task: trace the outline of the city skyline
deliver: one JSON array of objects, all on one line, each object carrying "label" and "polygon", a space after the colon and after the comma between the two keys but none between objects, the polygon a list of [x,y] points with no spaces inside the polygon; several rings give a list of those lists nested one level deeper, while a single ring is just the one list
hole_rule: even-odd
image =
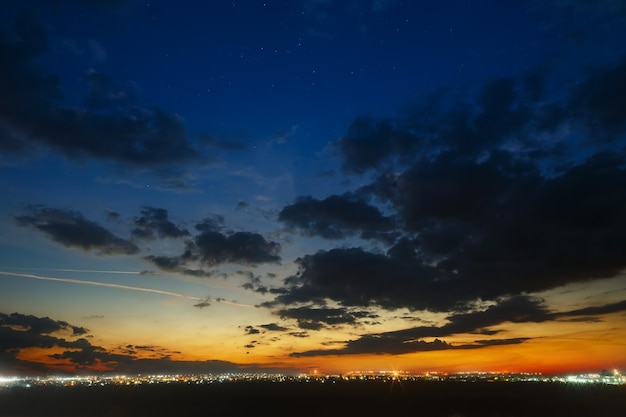
[{"label": "city skyline", "polygon": [[562,373],[626,369],[626,244],[626,45],[626,5],[619,1],[521,1],[511,5],[493,1],[406,2],[398,0],[190,1],[178,6],[166,1],[106,0],[96,1],[4,1],[0,18],[0,347],[0,377],[14,375],[263,372],[343,373],[358,369],[455,372],[473,371]]}]

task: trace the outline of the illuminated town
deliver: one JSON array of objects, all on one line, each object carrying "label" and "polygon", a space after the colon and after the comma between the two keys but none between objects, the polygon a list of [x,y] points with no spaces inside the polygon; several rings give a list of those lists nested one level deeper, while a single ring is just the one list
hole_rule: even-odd
[{"label": "illuminated town", "polygon": [[294,375],[261,373],[238,373],[187,375],[144,375],[128,376],[124,375],[94,376],[58,376],[36,377],[0,377],[0,388],[15,387],[29,388],[35,386],[73,387],[78,386],[100,387],[109,386],[133,386],[155,384],[176,384],[201,385],[246,382],[298,383],[310,383],[317,384],[359,381],[391,382],[398,381],[466,382],[475,383],[485,382],[492,383],[544,383],[626,385],[626,377],[618,370],[566,375],[544,375],[540,373],[524,373],[484,372],[480,371],[452,373],[428,372],[413,374],[401,371],[382,371],[351,371],[345,374],[325,375],[315,373]]}]

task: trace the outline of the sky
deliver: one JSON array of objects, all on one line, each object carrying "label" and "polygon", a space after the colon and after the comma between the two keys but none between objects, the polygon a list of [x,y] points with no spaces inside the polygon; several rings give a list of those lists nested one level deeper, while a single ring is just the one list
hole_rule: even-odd
[{"label": "sky", "polygon": [[68,373],[346,372],[376,370],[460,372],[473,370],[556,373],[626,368],[626,67],[626,3],[620,0],[485,1],[317,0],[265,1],[1,0],[0,25],[0,375]]}]

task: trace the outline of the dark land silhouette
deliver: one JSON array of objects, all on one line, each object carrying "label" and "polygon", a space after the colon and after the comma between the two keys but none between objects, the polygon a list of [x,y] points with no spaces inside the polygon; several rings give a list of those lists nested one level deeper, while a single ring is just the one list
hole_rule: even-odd
[{"label": "dark land silhouette", "polygon": [[267,381],[218,383],[206,385],[168,384],[134,386],[74,387],[55,387],[43,386],[3,388],[0,392],[0,416],[5,417],[48,416],[63,417],[170,416],[431,416],[460,417],[487,416],[495,417],[550,416],[582,417],[589,416],[623,417],[626,413],[626,385],[542,383],[517,383],[398,381],[339,381],[332,383],[314,383],[296,382],[276,383]]}]

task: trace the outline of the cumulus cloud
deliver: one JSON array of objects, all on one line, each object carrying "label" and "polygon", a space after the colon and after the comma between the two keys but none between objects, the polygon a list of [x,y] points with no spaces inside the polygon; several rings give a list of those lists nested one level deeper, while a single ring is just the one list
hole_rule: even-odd
[{"label": "cumulus cloud", "polygon": [[160,238],[179,238],[191,235],[188,231],[178,227],[168,219],[168,211],[165,209],[146,206],[141,211],[141,216],[134,219],[135,228],[132,232],[133,237],[144,239],[151,240],[158,236]]},{"label": "cumulus cloud", "polygon": [[[284,281],[284,290],[265,306],[325,305],[329,300],[346,307],[354,306],[437,311],[462,311],[478,300],[493,302],[581,281],[614,277],[626,267],[626,249],[621,242],[626,234],[626,162],[626,114],[621,104],[624,93],[626,60],[622,58],[608,68],[597,68],[564,96],[551,96],[544,73],[530,73],[521,77],[489,79],[475,96],[440,91],[410,105],[396,118],[358,117],[336,144],[346,173],[367,175],[373,180],[351,194],[359,197],[333,196],[320,200],[305,196],[282,209],[278,219],[306,233],[335,238],[370,232],[379,232],[393,224],[399,234],[388,240],[387,253],[369,251],[361,247],[344,247],[307,254],[296,261],[298,272]],[[383,217],[378,207],[384,207],[389,214]],[[346,213],[356,213],[353,224]]]},{"label": "cumulus cloud", "polygon": [[237,232],[227,235],[214,231],[205,231],[194,238],[194,248],[203,263],[210,265],[214,265],[227,262],[234,263],[254,264],[259,263],[276,262],[281,258],[277,255],[281,247],[277,242],[267,241],[261,234],[250,232]]},{"label": "cumulus cloud", "polygon": [[111,255],[132,255],[138,253],[139,249],[134,243],[116,236],[111,232],[98,224],[83,217],[80,213],[72,211],[41,206],[32,206],[29,214],[15,217],[16,222],[20,225],[34,228],[44,233],[56,242],[70,248],[78,248],[86,251],[97,250],[102,254]]},{"label": "cumulus cloud", "polygon": [[266,240],[262,235],[252,232],[244,232],[224,233],[216,231],[208,227],[206,222],[202,222],[198,226],[200,233],[185,242],[185,249],[183,253],[177,256],[150,255],[143,258],[165,271],[182,273],[187,275],[200,276],[212,276],[214,271],[202,269],[206,267],[213,268],[225,263],[251,265],[263,263],[272,263],[280,261],[280,243]]},{"label": "cumulus cloud", "polygon": [[317,235],[329,239],[342,239],[358,233],[363,238],[378,238],[384,240],[393,240],[394,235],[393,231],[394,223],[392,218],[384,216],[378,208],[370,205],[352,195],[332,195],[322,200],[316,199],[310,196],[298,198],[293,204],[285,206],[278,214],[278,220],[309,235]]}]

